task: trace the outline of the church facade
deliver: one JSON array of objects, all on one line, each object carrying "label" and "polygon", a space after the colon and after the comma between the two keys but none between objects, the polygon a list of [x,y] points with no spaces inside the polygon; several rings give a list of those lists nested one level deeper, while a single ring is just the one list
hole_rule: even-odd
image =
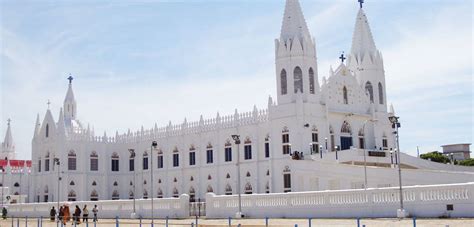
[{"label": "church facade", "polygon": [[[389,186],[396,186],[397,179],[393,167],[393,152],[396,148],[396,140],[388,117],[394,114],[393,106],[388,108],[383,60],[380,51],[376,48],[365,13],[361,7],[357,15],[350,54],[346,58],[341,55],[341,64],[319,82],[315,39],[311,36],[298,1],[287,0],[284,13],[280,37],[275,40],[275,65],[277,93],[275,98],[268,97],[268,106],[244,112],[238,111],[228,115],[217,114],[214,118],[183,122],[162,127],[154,126],[116,135],[97,134],[77,118],[80,106],[74,95],[72,77],[70,77],[66,96],[56,121],[49,107],[42,121],[38,115],[32,143],[32,173],[29,180],[32,186],[28,192],[29,202],[42,202],[64,200],[107,200],[158,197],[175,197],[186,192],[193,199],[204,199],[206,193],[227,194],[238,194],[238,178],[241,193],[265,193]],[[389,168],[383,168],[370,178],[368,186],[359,165],[343,163],[340,159],[351,152],[359,153],[372,150],[385,154],[383,158],[372,161],[389,163]],[[416,177],[407,177],[406,184],[420,184],[434,183],[436,179],[424,182]],[[240,144],[236,144],[233,135],[240,136]],[[473,179],[471,174],[457,180]]]}]

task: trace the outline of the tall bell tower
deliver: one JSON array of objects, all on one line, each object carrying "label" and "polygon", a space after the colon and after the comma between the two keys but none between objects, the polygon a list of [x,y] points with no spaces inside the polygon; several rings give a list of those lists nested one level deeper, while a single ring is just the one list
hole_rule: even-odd
[{"label": "tall bell tower", "polygon": [[319,91],[315,42],[309,31],[298,0],[287,0],[282,24],[280,38],[275,40],[275,55],[277,90],[277,100],[279,105],[296,102],[296,97],[301,92],[304,102],[311,102],[315,103],[318,101]]}]

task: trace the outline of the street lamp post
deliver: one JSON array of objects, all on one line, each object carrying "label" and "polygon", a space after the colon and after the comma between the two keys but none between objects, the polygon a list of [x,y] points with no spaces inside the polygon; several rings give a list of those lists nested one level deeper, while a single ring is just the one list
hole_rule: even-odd
[{"label": "street lamp post", "polygon": [[3,209],[4,203],[4,180],[5,170],[3,166],[2,169],[2,182],[1,197],[1,206]]},{"label": "street lamp post", "polygon": [[54,161],[54,165],[56,165],[57,171],[57,210],[58,208],[57,217],[57,222],[59,222],[59,215],[60,197],[60,179],[61,181],[60,174],[60,162],[59,158],[54,158],[53,161]]},{"label": "street lamp post", "polygon": [[365,131],[365,127],[367,123],[370,120],[366,120],[363,125],[363,127],[362,132],[364,133],[363,135],[364,145],[363,143],[364,149],[363,148],[364,158],[364,188],[367,189],[367,172],[366,155],[366,150],[367,148],[366,143],[366,139],[365,135],[366,135]]},{"label": "street lamp post", "polygon": [[323,147],[321,144],[319,147],[320,158],[322,159],[322,155]]},{"label": "street lamp post", "polygon": [[236,163],[238,168],[237,175],[237,179],[238,197],[238,212],[236,215],[237,218],[241,218],[243,217],[241,199],[241,191],[240,166],[240,151],[239,146],[241,141],[240,140],[240,135],[232,135],[232,138],[237,146],[237,163]]},{"label": "street lamp post", "polygon": [[397,217],[402,218],[406,217],[409,214],[404,210],[403,203],[403,194],[402,185],[401,166],[401,159],[399,143],[399,136],[398,129],[399,129],[401,125],[399,122],[399,117],[393,115],[388,117],[390,122],[392,123],[392,128],[395,129],[394,133],[396,136],[396,143],[398,154],[398,166],[399,180],[400,200],[400,208],[397,212]]},{"label": "street lamp post", "polygon": [[337,161],[338,159],[338,154],[339,146],[335,145],[337,146],[334,146],[335,150],[335,157]]},{"label": "street lamp post", "polygon": [[[153,171],[154,173],[153,164],[153,149],[156,149],[157,146],[157,142],[155,141],[153,141],[151,145],[150,154],[151,161],[150,165],[151,173],[151,211],[152,221],[151,226],[153,227],[154,225],[154,206],[153,202],[154,192],[154,184]],[[134,184],[135,186],[135,183]]]},{"label": "street lamp post", "polygon": [[133,196],[133,213],[131,214],[131,218],[136,218],[136,184],[136,180],[135,163],[135,158],[136,154],[134,149],[128,149],[128,150],[130,153],[130,159],[133,159],[134,164],[133,165]]}]

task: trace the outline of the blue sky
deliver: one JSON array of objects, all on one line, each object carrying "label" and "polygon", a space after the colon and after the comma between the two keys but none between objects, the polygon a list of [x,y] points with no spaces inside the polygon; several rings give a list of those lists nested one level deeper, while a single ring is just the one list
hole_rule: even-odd
[{"label": "blue sky", "polygon": [[[110,135],[141,127],[152,128],[155,122],[159,125],[182,122],[186,116],[188,120],[198,120],[201,114],[206,117],[233,113],[234,109],[249,111],[255,105],[260,108],[266,108],[268,95],[275,97],[274,39],[279,37],[284,5],[284,0],[147,1],[116,0],[112,1],[30,1],[0,0],[1,32],[0,91],[1,109],[0,136],[4,136],[7,118],[12,118],[13,135],[20,158],[29,158],[36,113],[43,119],[49,99],[56,120],[66,92],[69,72],[75,77],[74,88],[80,121],[93,126],[97,135],[102,135],[105,130]],[[392,103],[402,122],[401,137],[401,149],[415,155],[417,145],[423,152],[440,149],[439,146],[448,143],[473,142],[473,131],[472,20],[472,3],[468,0],[366,0],[364,6],[377,46],[384,56],[388,101]],[[328,75],[330,65],[337,65],[340,52],[350,50],[352,33],[358,6],[357,0],[300,0],[308,26],[317,43],[319,79]]]}]

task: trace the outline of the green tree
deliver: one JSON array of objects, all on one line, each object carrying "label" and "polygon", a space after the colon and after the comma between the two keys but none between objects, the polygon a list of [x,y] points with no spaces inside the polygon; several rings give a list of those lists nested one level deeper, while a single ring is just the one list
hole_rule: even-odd
[{"label": "green tree", "polygon": [[468,166],[474,166],[474,158],[469,158],[471,159],[467,159],[465,160],[459,161],[459,165]]},{"label": "green tree", "polygon": [[444,163],[450,163],[451,160],[446,156],[439,152],[435,151],[424,154],[422,154],[421,153],[420,158],[433,161],[433,162]]}]

